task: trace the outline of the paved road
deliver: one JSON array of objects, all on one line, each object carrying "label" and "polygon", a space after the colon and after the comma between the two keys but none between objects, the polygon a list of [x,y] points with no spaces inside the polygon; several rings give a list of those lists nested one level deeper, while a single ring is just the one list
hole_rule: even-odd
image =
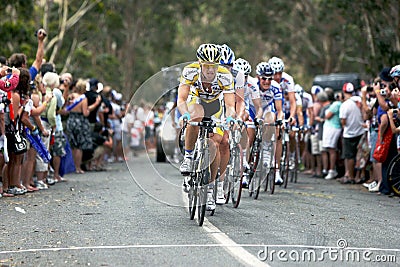
[{"label": "paved road", "polygon": [[[361,266],[395,266],[400,260],[400,252],[391,250],[400,248],[398,230],[400,226],[397,215],[400,211],[399,199],[369,193],[357,185],[342,185],[334,181],[329,181],[300,176],[298,184],[289,184],[288,189],[277,188],[274,195],[262,193],[259,200],[250,199],[245,192],[239,208],[234,210],[230,205],[218,206],[215,215],[209,218],[203,227],[198,227],[194,221],[190,221],[185,207],[185,197],[180,190],[181,178],[172,164],[154,164],[144,155],[129,162],[109,165],[110,170],[106,172],[91,172],[84,175],[67,175],[68,182],[54,185],[49,190],[14,198],[0,199],[0,266],[205,266],[268,266],[339,266],[348,265]],[[378,265],[377,259],[396,262],[388,262]],[[265,256],[266,247],[269,257],[264,261],[260,260]],[[26,213],[18,212],[16,208],[22,208]],[[391,254],[398,258],[392,259]],[[378,248],[387,250],[372,250]]]}]

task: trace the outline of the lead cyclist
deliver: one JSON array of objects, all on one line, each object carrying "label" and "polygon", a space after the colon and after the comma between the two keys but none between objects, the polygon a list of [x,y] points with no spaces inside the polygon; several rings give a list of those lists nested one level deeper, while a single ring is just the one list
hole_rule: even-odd
[{"label": "lead cyclist", "polygon": [[[233,121],[235,116],[235,100],[233,76],[227,69],[219,65],[221,54],[219,46],[212,44],[201,44],[197,50],[197,57],[198,61],[188,65],[183,69],[178,90],[178,94],[177,105],[183,119],[193,122],[200,122],[205,117],[211,117],[214,122],[221,122],[221,118],[224,112],[226,124]],[[188,176],[193,171],[194,149],[198,134],[199,127],[192,126],[188,125],[185,134],[185,152],[184,159],[180,167],[180,172],[185,176],[183,188],[186,193],[189,187],[188,182]],[[212,159],[211,168],[211,177],[207,194],[207,210],[214,210],[216,206],[211,187],[214,183],[220,163],[220,157],[219,148],[224,132],[222,128],[216,128],[212,137],[211,148],[215,148],[210,158]],[[225,111],[222,107],[225,106]]]}]

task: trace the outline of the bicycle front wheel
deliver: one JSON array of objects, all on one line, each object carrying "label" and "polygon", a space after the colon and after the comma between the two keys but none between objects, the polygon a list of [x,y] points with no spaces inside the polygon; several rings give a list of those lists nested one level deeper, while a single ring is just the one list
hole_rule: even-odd
[{"label": "bicycle front wheel", "polygon": [[233,166],[232,165],[233,171],[233,182],[231,190],[232,202],[234,208],[238,208],[240,201],[242,188],[243,172],[243,153],[242,148],[240,144],[236,144],[238,145],[234,148],[234,159],[232,160]]},{"label": "bicycle front wheel", "polygon": [[197,207],[198,221],[197,221],[199,226],[202,226],[204,221],[205,213],[206,209],[207,195],[208,183],[210,175],[209,170],[207,167],[205,170],[200,173],[198,189]]},{"label": "bicycle front wheel", "polygon": [[192,180],[190,180],[190,186],[188,194],[189,202],[189,210],[190,220],[193,220],[195,216],[196,207],[197,201],[198,192],[198,188],[197,184],[194,183],[192,178]]}]

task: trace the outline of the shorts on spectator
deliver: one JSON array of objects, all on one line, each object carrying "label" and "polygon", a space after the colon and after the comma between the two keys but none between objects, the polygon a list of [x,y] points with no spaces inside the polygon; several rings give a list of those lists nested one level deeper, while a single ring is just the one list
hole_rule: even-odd
[{"label": "shorts on spectator", "polygon": [[103,155],[105,153],[105,149],[103,145],[99,146],[94,150],[93,158],[96,159]]},{"label": "shorts on spectator", "polygon": [[54,144],[52,147],[52,155],[54,156],[58,156],[60,157],[65,156],[66,152],[65,150],[66,140],[63,131],[57,131],[59,132],[55,132],[54,139]]},{"label": "shorts on spectator", "polygon": [[311,154],[314,155],[319,155],[321,154],[319,141],[318,138],[317,134],[314,134],[310,136],[311,146]]},{"label": "shorts on spectator", "polygon": [[323,137],[323,145],[321,145],[325,148],[333,148],[337,149],[338,145],[338,141],[341,135],[342,131],[342,129],[335,128],[327,126],[324,125],[324,127],[323,132],[324,130]]},{"label": "shorts on spectator", "polygon": [[358,146],[360,140],[362,136],[361,134],[360,136],[349,138],[344,138],[343,136],[343,157],[346,159],[355,159],[356,157]]},{"label": "shorts on spectator", "polygon": [[319,151],[322,152],[328,151],[328,149],[327,148],[323,146],[323,140],[319,140]]}]

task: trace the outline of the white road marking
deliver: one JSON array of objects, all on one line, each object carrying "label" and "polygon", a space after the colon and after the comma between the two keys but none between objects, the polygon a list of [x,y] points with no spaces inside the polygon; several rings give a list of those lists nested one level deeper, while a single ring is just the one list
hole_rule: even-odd
[{"label": "white road marking", "polygon": [[227,251],[235,258],[245,265],[254,266],[261,266],[265,267],[269,265],[262,261],[235,242],[224,233],[221,231],[208,220],[205,218],[203,225],[203,229],[210,235],[218,242],[222,245],[225,250]]},{"label": "white road marking", "polygon": [[[256,246],[261,247],[260,245],[240,245],[235,242],[219,229],[215,226],[205,217],[202,227],[212,238],[218,242],[221,247],[222,247],[230,254],[236,259],[243,264],[247,266],[256,266],[265,267],[270,266],[256,257],[256,256],[250,253],[244,249],[244,246],[252,247]],[[182,193],[182,197],[187,210],[188,208],[188,197],[187,193]],[[197,223],[195,218],[192,223]],[[197,209],[196,211],[196,219],[197,217]]]}]

